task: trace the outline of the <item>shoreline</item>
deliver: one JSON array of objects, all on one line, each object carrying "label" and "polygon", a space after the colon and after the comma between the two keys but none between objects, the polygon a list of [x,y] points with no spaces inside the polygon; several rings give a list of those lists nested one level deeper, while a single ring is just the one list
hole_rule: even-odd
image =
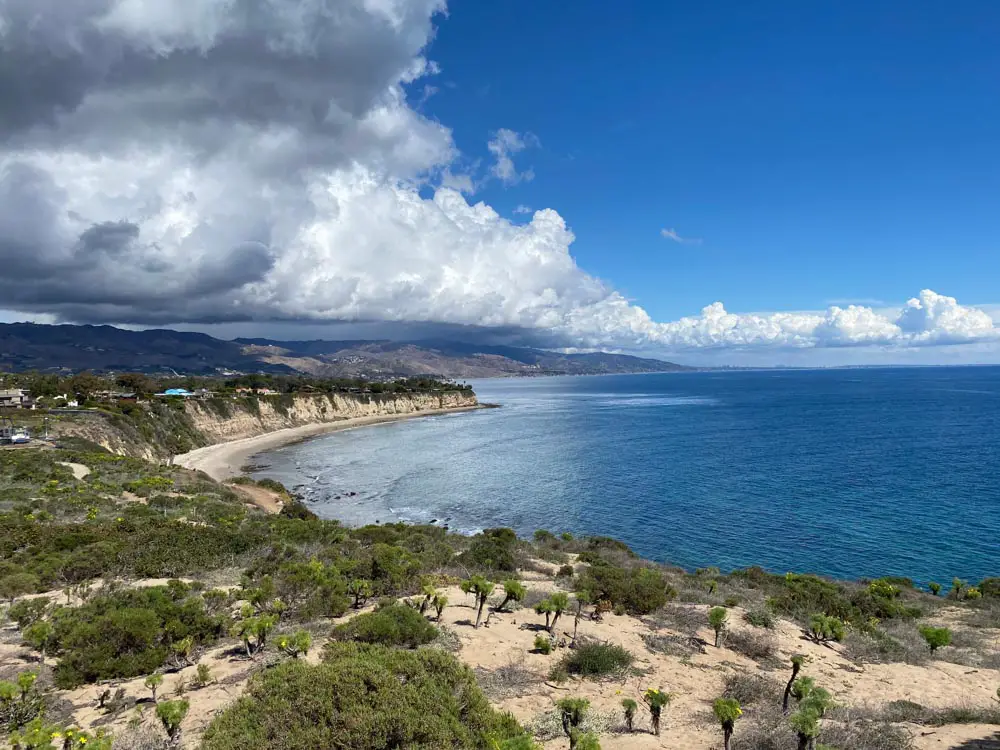
[{"label": "shoreline", "polygon": [[267,432],[263,434],[205,446],[186,453],[173,456],[170,463],[187,469],[204,472],[216,481],[222,482],[242,474],[241,468],[252,456],[322,435],[365,426],[403,421],[416,418],[474,411],[494,407],[484,404],[469,406],[421,411],[411,413],[349,418],[331,422],[313,423]]}]

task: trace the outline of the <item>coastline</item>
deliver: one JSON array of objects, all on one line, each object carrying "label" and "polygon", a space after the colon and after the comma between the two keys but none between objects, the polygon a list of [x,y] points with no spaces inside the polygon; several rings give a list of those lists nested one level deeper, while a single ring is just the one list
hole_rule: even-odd
[{"label": "coastline", "polygon": [[242,474],[241,468],[254,455],[322,435],[360,427],[445,414],[468,412],[493,407],[490,405],[479,405],[429,410],[404,414],[349,418],[332,422],[315,423],[264,433],[260,435],[214,444],[172,457],[171,464],[206,473],[214,480],[222,482]]}]

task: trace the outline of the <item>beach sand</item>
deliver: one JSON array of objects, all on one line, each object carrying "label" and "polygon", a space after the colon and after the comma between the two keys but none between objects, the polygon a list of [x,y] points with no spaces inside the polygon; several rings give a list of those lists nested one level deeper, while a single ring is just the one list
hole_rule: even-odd
[{"label": "beach sand", "polygon": [[173,464],[194,470],[203,471],[217,481],[225,481],[241,474],[241,468],[254,455],[320,435],[365,426],[423,417],[478,410],[485,407],[481,405],[423,411],[408,414],[352,418],[333,422],[309,424],[275,431],[256,436],[206,446],[187,453],[174,456]]}]

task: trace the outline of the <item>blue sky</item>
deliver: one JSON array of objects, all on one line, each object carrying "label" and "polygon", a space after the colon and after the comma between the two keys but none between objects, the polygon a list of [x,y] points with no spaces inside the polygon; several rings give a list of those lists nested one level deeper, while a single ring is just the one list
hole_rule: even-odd
[{"label": "blue sky", "polygon": [[[926,286],[974,305],[1000,301],[1000,44],[1000,4],[977,2],[945,6],[931,2],[747,3],[628,2],[609,14],[607,3],[586,0],[570,3],[512,1],[503,3],[455,2],[428,52],[443,69],[424,111],[451,127],[462,151],[486,158],[481,142],[497,126],[535,134],[542,144],[518,159],[535,170],[534,180],[508,188],[493,183],[480,197],[507,213],[519,205],[556,208],[577,235],[572,252],[583,268],[610,282],[661,321],[692,314],[717,298],[736,311],[823,309],[830,301],[857,300],[899,304]],[[699,245],[668,242],[659,235],[662,227],[702,241]]]},{"label": "blue sky", "polygon": [[12,0],[0,9],[0,92],[12,92],[0,135],[0,319],[180,327],[226,336],[288,338],[407,337],[433,332],[576,349],[624,351],[694,363],[801,364],[1000,362],[1000,44],[1000,5],[984,1],[948,6],[930,2],[750,3],[422,0],[288,0],[245,13],[228,0],[190,0],[168,13],[162,0],[111,0],[83,5]]}]

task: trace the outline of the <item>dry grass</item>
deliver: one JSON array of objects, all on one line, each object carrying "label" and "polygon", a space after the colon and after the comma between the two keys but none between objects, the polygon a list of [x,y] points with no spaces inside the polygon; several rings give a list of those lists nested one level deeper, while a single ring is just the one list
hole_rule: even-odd
[{"label": "dry grass", "polygon": [[777,662],[778,644],[776,637],[767,631],[744,630],[735,630],[726,632],[723,645],[727,648],[736,652],[759,663],[767,663],[772,665]]},{"label": "dry grass", "polygon": [[[882,719],[878,719],[849,710],[837,710],[823,722],[818,742],[830,747],[862,750],[908,750],[913,747],[910,735],[904,730]],[[773,705],[763,706],[738,724],[733,744],[734,748],[753,750],[786,750],[797,745],[796,733],[790,727],[787,717],[782,714],[780,700]]]},{"label": "dry grass", "polygon": [[725,679],[723,696],[727,698],[734,698],[744,707],[756,705],[780,705],[785,684],[757,673],[728,674]]},{"label": "dry grass", "polygon": [[[585,732],[595,732],[602,735],[625,732],[624,715],[622,711],[600,711],[590,710],[585,715],[580,728]],[[562,725],[561,716],[559,710],[551,710],[537,715],[524,726],[541,742],[565,737]],[[611,747],[610,743],[606,746]]]},{"label": "dry grass", "polygon": [[694,636],[698,630],[707,626],[707,613],[702,607],[687,606],[680,604],[669,604],[643,619],[645,623],[655,630],[668,629]]},{"label": "dry grass", "polygon": [[474,672],[478,683],[485,694],[491,701],[499,701],[514,697],[518,697],[530,692],[543,682],[542,676],[528,669],[520,662],[513,661],[505,665],[491,670],[477,668]]},{"label": "dry grass", "polygon": [[651,652],[679,657],[688,657],[696,653],[705,653],[706,651],[703,640],[691,636],[669,635],[651,633],[641,635],[646,646]]}]

